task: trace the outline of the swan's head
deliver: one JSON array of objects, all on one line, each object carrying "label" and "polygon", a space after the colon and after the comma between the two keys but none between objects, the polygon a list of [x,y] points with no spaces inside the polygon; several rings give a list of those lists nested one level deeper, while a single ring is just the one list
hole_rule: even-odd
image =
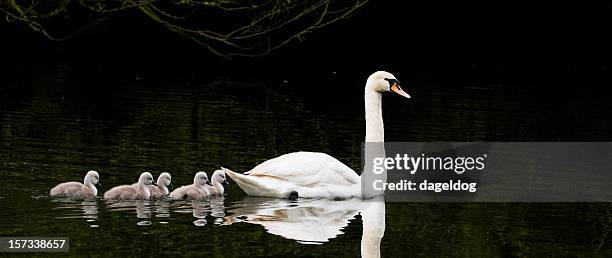
[{"label": "swan's head", "polygon": [[212,178],[212,182],[218,182],[224,184],[229,184],[226,177],[225,172],[222,170],[217,170],[213,173]]},{"label": "swan's head", "polygon": [[84,184],[86,184],[90,183],[97,186],[101,187],[101,185],[99,182],[99,176],[98,172],[91,170],[86,174],[86,175],[84,179]]},{"label": "swan's head", "polygon": [[373,90],[380,93],[385,92],[392,91],[406,98],[410,98],[410,95],[403,91],[401,87],[398,79],[392,74],[388,72],[382,71],[377,71],[368,77],[366,88]]},{"label": "swan's head", "polygon": [[197,172],[195,176],[194,177],[194,182],[193,180],[194,185],[205,185],[209,183],[208,177],[206,173],[202,171],[201,172]]},{"label": "swan's head", "polygon": [[152,174],[148,172],[143,172],[140,176],[138,182],[139,184],[150,185],[157,185],[154,180]]},{"label": "swan's head", "polygon": [[164,172],[160,174],[157,181],[157,185],[165,186],[167,187],[171,187],[172,185],[171,180],[171,176],[168,172]]}]

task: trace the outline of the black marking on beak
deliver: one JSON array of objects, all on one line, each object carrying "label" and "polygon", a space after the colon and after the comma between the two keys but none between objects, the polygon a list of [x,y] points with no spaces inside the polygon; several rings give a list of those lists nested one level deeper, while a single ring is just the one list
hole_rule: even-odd
[{"label": "black marking on beak", "polygon": [[400,83],[397,79],[393,79],[385,78],[384,80],[388,81],[389,85],[392,86],[395,84],[397,84],[399,87]]},{"label": "black marking on beak", "polygon": [[288,199],[290,200],[294,200],[298,199],[299,196],[297,191],[293,191],[289,193]]}]

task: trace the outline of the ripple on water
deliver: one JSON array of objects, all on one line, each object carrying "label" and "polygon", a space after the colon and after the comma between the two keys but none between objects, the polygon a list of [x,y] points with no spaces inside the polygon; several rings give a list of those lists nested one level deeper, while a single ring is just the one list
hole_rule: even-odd
[{"label": "ripple on water", "polygon": [[161,202],[155,202],[148,200],[127,200],[123,201],[106,201],[110,211],[129,211],[135,213],[137,218],[144,219],[151,218],[154,213],[157,215],[162,214],[169,214],[169,211],[167,207],[167,203]]},{"label": "ripple on water", "polygon": [[152,224],[152,222],[150,221],[139,221],[137,224],[137,225],[142,226],[148,226]]},{"label": "ripple on water", "polygon": [[221,217],[219,218],[215,218],[214,223],[216,225],[223,225],[224,221],[225,220]]},{"label": "ripple on water", "polygon": [[60,204],[52,210],[66,210],[65,215],[57,218],[63,219],[67,219],[84,218],[89,220],[98,219],[98,206],[97,201],[94,200],[78,201],[66,199],[56,199],[51,202]]},{"label": "ripple on water", "polygon": [[214,211],[211,213],[211,217],[212,216],[216,218],[223,218],[225,215],[226,214],[222,211]]},{"label": "ripple on water", "polygon": [[207,222],[205,219],[201,218],[202,219],[198,219],[194,221],[193,220],[193,224],[196,226],[204,226],[208,223]]}]

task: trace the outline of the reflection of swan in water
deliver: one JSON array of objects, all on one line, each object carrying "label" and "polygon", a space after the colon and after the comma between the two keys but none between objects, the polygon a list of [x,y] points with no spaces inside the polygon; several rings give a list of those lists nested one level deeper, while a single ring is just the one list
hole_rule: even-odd
[{"label": "reflection of swan in water", "polygon": [[221,224],[225,215],[224,196],[213,196],[209,199],[201,200],[187,200],[173,201],[171,205],[172,207],[172,211],[178,213],[190,213],[197,220],[193,221],[194,225],[199,226],[205,226],[207,223],[206,217],[210,214],[211,216],[215,218],[215,224]]},{"label": "reflection of swan in water", "polygon": [[224,197],[222,196],[216,196],[212,198],[211,198],[210,202],[211,212],[211,216],[215,218],[215,224],[221,224],[223,223],[223,219],[225,216],[225,212]]},{"label": "reflection of swan in water", "polygon": [[[111,211],[122,211],[135,212],[137,218],[142,219],[136,224],[143,226],[151,225],[153,223],[149,220],[154,213],[156,218],[165,218],[170,217],[171,203],[165,200],[157,200],[106,200],[107,207]],[[169,222],[163,220],[158,222],[162,224],[166,224]]]},{"label": "reflection of swan in water", "polygon": [[197,226],[204,226],[207,224],[206,217],[208,213],[208,208],[207,208],[209,205],[208,201],[196,200],[192,200],[191,202],[193,210],[193,217],[198,219],[196,219],[193,223]]},{"label": "reflection of swan in water", "polygon": [[83,214],[83,218],[92,219],[97,219],[98,217],[98,210],[97,201],[85,201],[81,202],[81,207]]},{"label": "reflection of swan in water", "polygon": [[294,202],[283,199],[276,199],[248,197],[229,208],[228,212],[236,215],[226,217],[226,224],[231,224],[237,222],[244,222],[262,225],[269,233],[277,235],[304,243],[317,243],[326,242],[330,239],[342,234],[341,229],[347,226],[350,219],[354,219],[354,216],[358,214],[355,205],[357,199],[353,199],[344,201],[332,201],[325,199],[305,199]]},{"label": "reflection of swan in water", "polygon": [[63,198],[53,200],[54,202],[58,202],[59,206],[55,209],[60,209],[67,210],[67,215],[58,218],[65,219],[84,219],[88,222],[90,227],[100,227],[95,223],[98,218],[98,204],[97,200],[91,200],[77,201]]},{"label": "reflection of swan in water", "polygon": [[234,223],[241,222],[262,225],[268,233],[281,236],[285,238],[295,240],[301,243],[322,243],[341,235],[342,231],[357,214],[361,214],[363,225],[363,232],[361,244],[361,252],[363,257],[380,257],[380,241],[384,234],[385,226],[385,204],[383,200],[367,200],[353,199],[338,201],[323,199],[300,199],[296,201],[290,201],[283,199],[278,199],[247,197],[241,201],[234,203],[227,211],[233,215],[225,217],[225,224],[229,225]]},{"label": "reflection of swan in water", "polygon": [[63,199],[58,199],[54,201],[60,203],[59,209],[68,209],[74,211],[80,210],[78,213],[70,214],[67,216],[63,216],[60,218],[84,218],[89,220],[98,219],[98,205],[96,200],[75,201],[67,199],[61,200]]},{"label": "reflection of swan in water", "polygon": [[137,218],[150,218],[154,207],[152,201],[146,200],[125,200],[123,201],[107,201],[108,206],[111,211],[131,211],[135,209]]},{"label": "reflection of swan in water", "polygon": [[170,204],[168,201],[159,199],[155,201],[155,217],[170,217]]},{"label": "reflection of swan in water", "polygon": [[373,202],[368,202],[361,212],[363,227],[361,246],[361,253],[362,257],[381,257],[380,252],[380,246],[382,238],[384,235],[386,225],[385,216],[385,204],[384,199],[381,198]]}]

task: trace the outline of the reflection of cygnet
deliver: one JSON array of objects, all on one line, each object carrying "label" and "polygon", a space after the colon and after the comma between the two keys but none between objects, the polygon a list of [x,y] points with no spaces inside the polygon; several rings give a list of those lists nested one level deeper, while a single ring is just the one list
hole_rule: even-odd
[{"label": "reflection of cygnet", "polygon": [[96,171],[90,170],[86,175],[83,183],[77,182],[68,182],[62,183],[56,186],[50,190],[50,195],[59,197],[80,198],[92,198],[96,196],[98,191],[95,186],[96,185],[100,186],[99,181],[99,176]]},{"label": "reflection of cygnet", "polygon": [[104,199],[117,199],[130,200],[145,199],[149,199],[151,195],[148,185],[155,185],[155,182],[153,180],[153,176],[148,172],[143,172],[140,176],[137,184],[133,185],[123,185],[115,187],[104,193]]},{"label": "reflection of cygnet", "polygon": [[225,213],[224,198],[222,195],[221,197],[217,197],[211,198],[210,203],[211,211],[211,215],[216,218],[221,219],[215,221],[221,224],[223,223],[223,218],[225,217]]},{"label": "reflection of cygnet", "polygon": [[208,201],[194,200],[192,200],[191,203],[192,203],[193,213],[193,217],[198,218],[206,218],[208,211],[207,206],[208,208],[209,204]]},{"label": "reflection of cygnet", "polygon": [[92,219],[97,219],[98,217],[98,210],[97,203],[94,199],[94,201],[85,201],[81,202],[81,207],[83,214],[83,218]]},{"label": "reflection of cygnet", "polygon": [[207,176],[205,172],[198,172],[194,177],[193,184],[185,186],[182,186],[170,193],[169,197],[173,199],[202,199],[206,197],[210,196],[210,193],[206,186],[209,181]]},{"label": "reflection of cygnet", "polygon": [[162,198],[169,194],[169,189],[172,185],[171,180],[171,175],[166,172],[162,172],[164,173],[160,174],[157,180],[157,185],[152,185],[148,186],[149,189],[151,193],[151,197],[154,198]]},{"label": "reflection of cygnet", "polygon": [[206,185],[207,188],[211,194],[211,195],[218,196],[222,196],[224,193],[224,188],[222,184],[228,184],[225,173],[223,170],[216,170],[213,174],[211,180],[212,187],[211,185]]}]

